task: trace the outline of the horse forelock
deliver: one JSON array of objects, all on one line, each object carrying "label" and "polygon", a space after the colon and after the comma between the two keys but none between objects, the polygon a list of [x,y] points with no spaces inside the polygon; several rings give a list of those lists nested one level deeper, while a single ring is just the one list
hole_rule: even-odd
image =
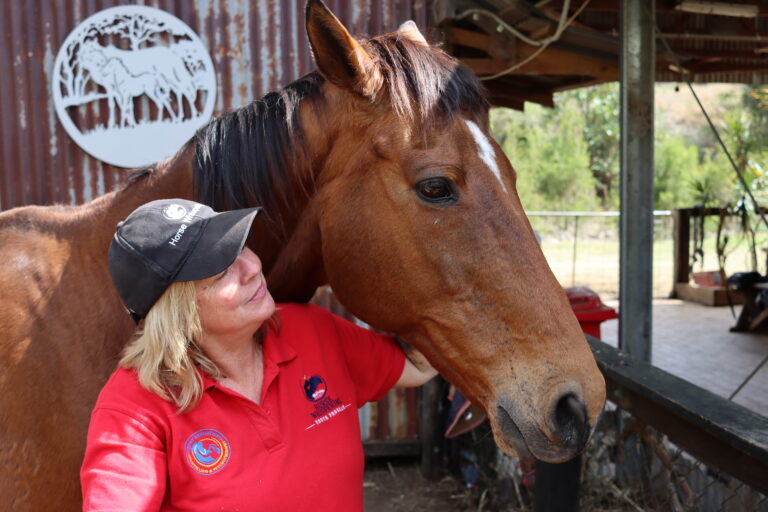
[{"label": "horse forelock", "polygon": [[381,75],[384,96],[390,107],[399,117],[414,124],[420,129],[429,129],[452,118],[458,112],[477,118],[484,117],[489,107],[484,88],[471,71],[440,49],[411,40],[397,32],[360,41]]}]

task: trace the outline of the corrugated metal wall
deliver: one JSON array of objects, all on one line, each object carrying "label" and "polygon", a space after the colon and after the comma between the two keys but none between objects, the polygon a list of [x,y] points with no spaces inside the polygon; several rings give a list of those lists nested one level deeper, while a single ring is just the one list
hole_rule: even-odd
[{"label": "corrugated metal wall", "polygon": [[[58,49],[70,31],[86,18],[101,10],[118,5],[146,5],[164,10],[179,18],[196,32],[209,50],[216,72],[218,88],[215,113],[236,107],[284,85],[314,68],[305,34],[304,19],[305,0],[165,0],[143,1],[95,0],[26,0],[22,1],[3,1],[0,7],[0,30],[2,34],[0,51],[0,211],[27,204],[82,203],[115,188],[121,181],[124,171],[90,157],[71,140],[57,119],[52,101],[50,76]],[[354,35],[373,35],[392,30],[405,20],[412,19],[423,29],[430,21],[430,2],[426,0],[332,0],[325,2]]]}]

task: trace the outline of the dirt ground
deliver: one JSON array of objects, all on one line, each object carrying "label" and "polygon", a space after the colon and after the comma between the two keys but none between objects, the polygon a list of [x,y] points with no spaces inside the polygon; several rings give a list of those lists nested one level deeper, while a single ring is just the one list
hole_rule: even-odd
[{"label": "dirt ground", "polygon": [[[401,459],[370,459],[366,461],[366,470],[364,476],[364,512],[510,512],[520,510],[532,510],[528,507],[521,508],[514,505],[519,502],[511,495],[512,487],[508,485],[509,480],[492,479],[492,484],[485,472],[476,484],[468,488],[457,475],[444,468],[442,477],[434,480],[425,479],[420,472],[419,460],[414,458]],[[523,499],[530,506],[529,498],[523,488]]]},{"label": "dirt ground", "polygon": [[366,469],[364,477],[364,512],[429,512],[433,511],[448,512],[462,512],[477,509],[475,491],[466,488],[456,479],[448,475],[437,481],[430,481],[421,476],[417,459],[375,459],[366,461]]}]

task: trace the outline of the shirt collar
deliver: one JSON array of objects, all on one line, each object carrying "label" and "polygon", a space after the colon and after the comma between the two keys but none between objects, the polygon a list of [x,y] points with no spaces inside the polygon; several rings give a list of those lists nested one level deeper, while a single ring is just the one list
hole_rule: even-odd
[{"label": "shirt collar", "polygon": [[[263,342],[264,370],[270,365],[279,365],[293,360],[296,356],[296,352],[293,346],[285,339],[278,339],[279,337],[275,332],[271,325]],[[216,380],[199,367],[197,367],[199,373],[202,378],[204,392],[218,384]]]}]

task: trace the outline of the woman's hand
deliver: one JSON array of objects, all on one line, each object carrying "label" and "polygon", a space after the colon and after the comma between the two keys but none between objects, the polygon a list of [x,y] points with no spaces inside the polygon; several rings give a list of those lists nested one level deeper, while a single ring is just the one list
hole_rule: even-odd
[{"label": "woman's hand", "polygon": [[406,342],[397,337],[396,339],[406,356],[405,366],[401,375],[395,385],[397,387],[415,387],[420,386],[432,379],[438,372],[431,365],[422,353]]}]

